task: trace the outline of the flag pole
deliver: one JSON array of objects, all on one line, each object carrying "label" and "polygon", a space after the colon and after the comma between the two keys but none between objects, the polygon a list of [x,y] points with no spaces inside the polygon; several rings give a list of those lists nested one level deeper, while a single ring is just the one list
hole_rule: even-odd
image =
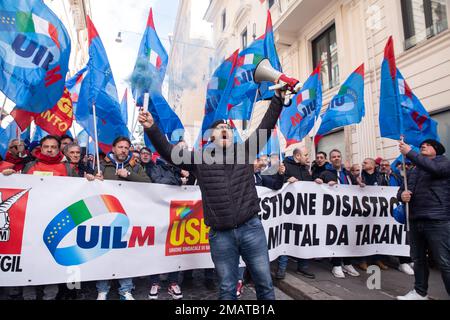
[{"label": "flag pole", "polygon": [[99,147],[98,138],[97,127],[96,108],[95,104],[93,104],[93,111],[94,127],[95,143],[97,163],[97,171],[98,175],[101,175],[100,165],[99,152]]},{"label": "flag pole", "polygon": [[[313,130],[312,142],[311,149],[311,155],[312,157],[313,155],[315,160],[316,154],[315,140],[317,133],[318,129],[316,128],[317,124],[318,117],[315,117],[314,125]],[[310,162],[310,171],[311,173],[312,169],[313,158],[311,157]]]},{"label": "flag pole", "polygon": [[4,110],[6,105],[7,99],[6,95],[2,105],[0,112],[0,126],[2,122],[2,118]]},{"label": "flag pole", "polygon": [[[404,186],[405,192],[408,192],[409,191],[408,186],[408,181],[407,177],[406,164],[405,157],[406,156],[402,155],[402,167],[404,182],[405,188]],[[409,203],[410,202],[406,203],[406,231],[410,231],[410,226],[409,222],[410,210]],[[404,142],[404,136],[402,135],[401,137],[401,141]]]},{"label": "flag pole", "polygon": [[74,141],[76,138],[76,140],[79,145],[79,140],[78,142],[75,126],[75,122],[73,122],[72,125],[73,133],[74,137]]},{"label": "flag pole", "polygon": [[131,134],[134,138],[134,134],[136,127],[138,118],[137,120],[136,117],[136,109],[138,108],[137,101],[137,93],[136,91],[134,98],[135,102],[135,106],[133,110],[132,123],[131,130]]}]

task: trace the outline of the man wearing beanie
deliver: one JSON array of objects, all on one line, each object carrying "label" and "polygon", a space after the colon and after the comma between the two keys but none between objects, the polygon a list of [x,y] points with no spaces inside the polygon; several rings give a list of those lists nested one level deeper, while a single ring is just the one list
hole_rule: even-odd
[{"label": "man wearing beanie", "polygon": [[[258,300],[275,300],[275,295],[271,275],[266,236],[258,214],[260,210],[254,177],[254,160],[266,141],[257,141],[259,134],[267,130],[268,135],[275,126],[283,107],[283,99],[284,92],[277,91],[260,125],[253,135],[244,144],[236,144],[231,126],[225,121],[217,121],[212,126],[210,144],[201,151],[194,152],[175,148],[167,140],[153,120],[151,114],[141,112],[139,119],[152,143],[163,158],[185,170],[192,172],[197,178],[202,195],[205,224],[210,227],[209,239],[211,255],[218,275],[220,279],[220,300],[237,300],[237,286],[239,274],[239,260],[241,255],[250,273],[255,285]],[[242,161],[242,153],[246,159]]]},{"label": "man wearing beanie", "polygon": [[398,193],[398,199],[404,203],[409,203],[410,213],[409,219],[410,227],[409,235],[410,239],[411,255],[414,264],[415,282],[415,288],[405,296],[398,297],[399,300],[428,300],[428,283],[429,271],[427,263],[427,248],[430,248],[434,258],[439,266],[444,284],[450,296],[450,174],[450,160],[444,155],[446,150],[442,144],[434,140],[425,140],[420,147],[420,154],[416,153],[410,146],[402,142],[400,144],[400,150],[416,167],[408,173],[408,192],[403,184]]}]

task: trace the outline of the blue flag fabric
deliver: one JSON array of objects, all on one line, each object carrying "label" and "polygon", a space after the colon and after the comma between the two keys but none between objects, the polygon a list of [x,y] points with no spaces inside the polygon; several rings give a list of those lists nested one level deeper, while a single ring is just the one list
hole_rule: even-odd
[{"label": "blue flag fabric", "polygon": [[143,101],[143,97],[144,93],[154,91],[161,91],[161,87],[165,77],[168,63],[168,55],[157,34],[154,23],[152,9],[150,9],[149,15],[145,32],[141,42],[135,67],[132,78],[132,93],[137,101]]},{"label": "blue flag fabric", "polygon": [[[165,77],[168,61],[168,55],[157,34],[154,23],[152,8],[149,15],[145,32],[140,47],[135,67],[131,81],[132,92],[138,106],[144,105],[144,93],[150,93],[149,107],[149,111],[152,115],[156,123],[172,143],[176,143],[180,138],[184,136],[184,127],[179,118],[170,106],[162,94],[161,89]],[[148,148],[153,148],[149,144]]]},{"label": "blue flag fabric", "polygon": [[254,41],[249,47],[242,51],[239,55],[238,61],[234,78],[234,86],[231,91],[228,106],[229,118],[235,120],[250,120],[254,104],[257,101],[269,99],[273,98],[274,92],[267,89],[274,83],[263,83],[259,85],[254,81],[253,74],[258,64],[264,59],[268,59],[272,65],[276,70],[281,71],[281,66],[275,46],[271,16],[269,10],[266,26],[266,31],[264,36]]},{"label": "blue flag fabric", "polygon": [[86,130],[82,130],[77,136],[77,138],[78,144],[82,147],[86,148],[86,152],[87,154],[91,154],[95,153],[95,141],[89,134]]},{"label": "blue flag fabric", "polygon": [[300,142],[307,136],[314,126],[316,121],[319,117],[322,105],[322,85],[320,77],[320,72],[321,66],[319,65],[305,83],[302,89],[298,94],[294,96],[291,107],[283,108],[280,119],[280,128],[282,133],[286,139],[287,146]]},{"label": "blue flag fabric", "polygon": [[14,120],[8,124],[5,128],[0,127],[0,154],[4,160],[8,149],[8,147],[10,140],[18,138],[19,134],[19,130],[18,126]]},{"label": "blue flag fabric", "polygon": [[208,84],[206,96],[205,112],[201,129],[198,140],[196,142],[194,146],[197,150],[200,146],[204,146],[208,139],[205,135],[210,128],[214,121],[219,120],[227,119],[228,115],[227,104],[230,92],[233,85],[233,72],[236,65],[239,50],[237,50],[216,69]]},{"label": "blue flag fabric", "polygon": [[126,89],[120,106],[122,118],[125,124],[128,124],[128,89]]},{"label": "blue flag fabric", "polygon": [[[111,149],[112,143],[117,137],[122,136],[129,137],[129,132],[127,126],[122,118],[117,91],[111,68],[108,60],[107,55],[100,38],[90,18],[87,17],[89,40],[89,49],[90,59],[87,66],[86,74],[82,73],[78,75],[78,81],[82,77],[81,85],[76,110],[76,120],[88,132],[91,137],[95,137],[94,126],[94,120],[97,124],[98,141],[100,149],[107,154]],[[96,120],[93,116],[93,108],[94,104],[96,108]]]},{"label": "blue flag fabric", "polygon": [[275,128],[267,142],[267,143],[262,149],[259,154],[260,158],[262,156],[268,156],[275,155],[280,155],[280,149],[281,151],[277,128]]},{"label": "blue flag fabric", "polygon": [[176,113],[172,109],[166,100],[160,92],[155,91],[149,96],[151,97],[149,106],[149,110],[152,114],[158,126],[165,134],[168,139],[171,143],[176,143],[184,137],[184,127]]},{"label": "blue flag fabric", "polygon": [[40,127],[38,126],[36,126],[31,141],[35,141],[40,142],[41,140],[42,139],[48,135],[50,135],[47,132]]},{"label": "blue flag fabric", "polygon": [[431,119],[428,113],[419,100],[414,94],[406,82],[400,71],[396,66],[393,41],[391,36],[385,48],[384,59],[381,72],[381,85],[380,108],[379,122],[380,126],[381,137],[388,138],[395,140],[400,140],[403,135],[405,142],[411,145],[418,146],[424,141],[428,139],[433,139],[439,141],[437,127],[437,123]]},{"label": "blue flag fabric", "polygon": [[40,0],[17,1],[13,0],[1,0],[0,5],[0,56],[0,90],[12,101],[16,103],[18,109],[34,113],[40,113],[52,108],[60,99],[63,94],[66,74],[68,70],[68,66],[71,48],[69,35],[61,22],[51,10]]},{"label": "blue flag fabric", "polygon": [[337,128],[359,123],[365,115],[364,90],[364,64],[353,72],[342,86],[339,92],[331,101],[328,109],[322,116],[322,122],[317,134],[316,138],[319,139],[328,133]]}]

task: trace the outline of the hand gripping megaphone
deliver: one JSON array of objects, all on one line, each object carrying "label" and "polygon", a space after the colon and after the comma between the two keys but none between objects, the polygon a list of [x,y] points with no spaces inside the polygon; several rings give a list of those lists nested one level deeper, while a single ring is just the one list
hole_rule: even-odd
[{"label": "hand gripping megaphone", "polygon": [[291,92],[286,96],[290,103],[290,96],[299,92],[302,86],[298,80],[289,77],[273,68],[273,67],[268,59],[263,59],[257,66],[254,72],[254,81],[257,83],[261,83],[266,81],[275,83],[275,85],[270,87],[269,90],[276,90],[280,89]]}]

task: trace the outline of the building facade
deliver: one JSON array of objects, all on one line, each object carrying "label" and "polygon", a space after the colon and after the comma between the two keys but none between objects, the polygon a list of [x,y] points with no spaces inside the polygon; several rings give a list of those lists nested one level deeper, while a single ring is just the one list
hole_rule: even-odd
[{"label": "building facade", "polygon": [[168,102],[177,114],[184,125],[186,132],[185,137],[189,145],[193,145],[196,139],[201,126],[204,113],[204,109],[206,97],[206,91],[211,71],[211,61],[214,55],[214,50],[211,43],[212,29],[210,24],[203,20],[202,14],[208,5],[208,0],[182,0],[179,5],[174,33],[171,37],[171,50],[169,59],[168,74]]},{"label": "building facade", "polygon": [[69,76],[74,75],[79,70],[86,65],[89,59],[88,44],[88,37],[86,19],[87,14],[92,17],[92,14],[90,0],[46,0],[44,1],[63,23],[70,37],[72,48],[69,69]]},{"label": "building facade", "polygon": [[[342,150],[345,158],[348,162],[359,163],[366,157],[384,157],[388,159],[395,159],[399,154],[396,141],[380,138],[379,121],[380,74],[385,44],[391,34],[394,39],[398,67],[412,89],[435,120],[439,122],[440,137],[450,151],[450,32],[449,28],[450,8],[450,0],[280,0],[264,1],[242,0],[238,1],[212,0],[205,16],[207,20],[213,23],[216,57],[222,58],[229,55],[244,43],[245,30],[256,30],[257,37],[264,32],[267,10],[270,6],[274,27],[277,48],[284,71],[302,81],[306,80],[318,63],[322,62],[323,96],[323,110],[327,108],[329,102],[349,75],[361,64],[365,64],[365,96],[366,115],[361,124],[350,126],[332,133],[324,138],[319,146],[320,150],[329,151],[336,147]],[[250,130],[254,128],[265,109],[257,108]]]}]

